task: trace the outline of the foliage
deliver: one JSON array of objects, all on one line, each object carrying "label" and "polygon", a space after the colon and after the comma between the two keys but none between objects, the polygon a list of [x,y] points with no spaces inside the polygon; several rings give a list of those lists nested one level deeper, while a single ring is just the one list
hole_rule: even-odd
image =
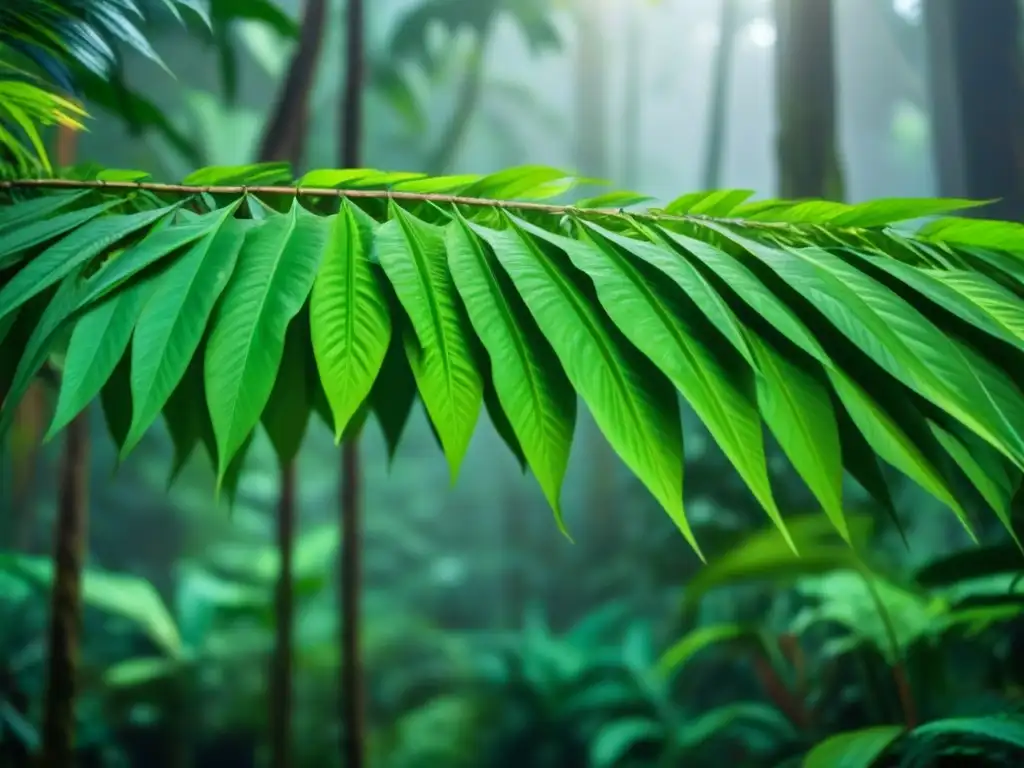
[{"label": "foliage", "polygon": [[[135,3],[88,0],[10,0],[0,10],[0,145],[22,166],[31,168],[36,161],[48,172],[50,165],[38,126],[57,124],[77,129],[82,127],[78,119],[85,114],[79,105],[58,93],[75,94],[81,84],[93,84],[90,90],[102,95],[120,69],[120,58],[116,46],[120,44],[163,66],[162,61],[138,26],[144,17]],[[191,10],[209,24],[204,5],[198,0],[162,0],[165,7],[181,20],[179,6]],[[135,94],[135,112],[145,101]]]},{"label": "foliage", "polygon": [[0,292],[3,352],[13,372],[0,426],[9,429],[13,408],[48,359],[64,372],[51,435],[99,395],[122,457],[163,412],[182,460],[201,442],[216,464],[218,488],[231,490],[253,429],[262,421],[283,461],[297,454],[310,411],[327,420],[339,441],[372,410],[394,446],[418,391],[455,479],[483,405],[513,452],[532,470],[556,515],[575,422],[576,390],[611,444],[699,552],[682,505],[682,437],[676,389],[693,407],[790,546],[794,546],[769,482],[761,432],[762,419],[843,538],[852,543],[841,487],[844,467],[895,518],[879,456],[951,508],[970,531],[965,505],[980,494],[1012,534],[1009,506],[1024,462],[1021,394],[1014,381],[1024,343],[1018,329],[1022,275],[1013,255],[1022,243],[1019,224],[940,218],[911,233],[889,228],[891,222],[970,206],[960,200],[880,201],[853,206],[818,202],[742,202],[750,193],[722,192],[683,196],[660,211],[641,213],[496,200],[550,197],[570,187],[573,180],[555,169],[525,166],[484,177],[435,178],[361,170],[309,172],[293,190],[286,165],[197,170],[182,186],[136,185],[143,173],[109,172],[60,190],[9,184],[0,266],[9,276]]}]

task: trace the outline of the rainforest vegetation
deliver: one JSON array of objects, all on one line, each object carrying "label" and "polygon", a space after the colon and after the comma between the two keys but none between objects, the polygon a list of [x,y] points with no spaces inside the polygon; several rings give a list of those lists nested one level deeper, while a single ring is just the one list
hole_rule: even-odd
[{"label": "rainforest vegetation", "polygon": [[842,767],[1013,766],[1024,760],[1024,613],[1021,481],[1024,465],[1024,202],[1021,5],[1015,0],[564,0],[7,0],[0,20],[0,766],[507,768]]}]

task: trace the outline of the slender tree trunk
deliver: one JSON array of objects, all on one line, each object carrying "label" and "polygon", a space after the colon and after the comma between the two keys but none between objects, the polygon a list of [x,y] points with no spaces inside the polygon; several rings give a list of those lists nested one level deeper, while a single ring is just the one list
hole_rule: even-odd
[{"label": "slender tree trunk", "polygon": [[291,763],[292,733],[291,724],[293,689],[293,638],[294,616],[293,583],[293,559],[296,513],[296,470],[294,461],[282,467],[282,485],[280,493],[277,520],[277,541],[280,560],[279,573],[275,593],[276,632],[270,683],[270,736],[272,768],[287,768]]},{"label": "slender tree trunk", "polygon": [[929,86],[932,108],[932,146],[941,195],[985,199],[998,198],[998,202],[981,210],[979,215],[1014,220],[1024,219],[1024,85],[1022,81],[1021,10],[1017,0],[929,0],[923,4],[928,42]]},{"label": "slender tree trunk", "polygon": [[[272,768],[288,768],[292,763],[293,732],[292,717],[294,678],[294,589],[293,554],[297,523],[297,474],[294,461],[281,466],[281,486],[277,511],[277,544],[280,563],[274,598],[276,624],[275,643],[270,664],[268,708],[268,730]],[[261,162],[288,161],[297,177],[305,151],[311,98],[322,45],[327,9],[326,0],[307,0],[303,13],[298,45],[292,56],[282,89],[261,141],[259,158]]]},{"label": "slender tree trunk", "polygon": [[776,20],[778,32],[776,50],[776,85],[779,192],[783,198],[801,198],[808,197],[842,199],[843,187],[837,150],[833,8],[832,0],[775,0]]},{"label": "slender tree trunk", "polygon": [[434,175],[440,175],[447,172],[456,157],[470,126],[478,105],[482,88],[484,71],[483,66],[486,49],[493,23],[489,21],[481,31],[479,37],[473,41],[473,47],[466,63],[466,71],[461,82],[452,114],[435,147],[428,153],[425,165],[427,173]]},{"label": "slender tree trunk", "polygon": [[[611,66],[607,26],[614,9],[607,0],[577,0],[576,17],[578,36],[576,46],[576,95],[575,114],[577,171],[588,177],[607,178],[610,172],[609,87],[609,73]],[[588,561],[601,562],[617,549],[620,542],[621,530],[618,518],[618,459],[587,410],[580,409],[579,433],[586,448],[588,477],[585,497],[583,522],[578,540],[586,549]],[[565,542],[553,536],[544,540],[560,545]],[[568,624],[573,618],[565,612],[559,611]],[[601,599],[603,595],[589,595],[590,599]],[[557,550],[549,556],[557,559]]]},{"label": "slender tree trunk", "polygon": [[732,66],[738,16],[738,7],[737,0],[721,0],[721,9],[719,25],[719,40],[712,71],[707,140],[701,181],[703,189],[710,190],[718,188],[721,184],[722,168],[724,160],[727,124],[726,118],[731,81]]},{"label": "slender tree trunk", "polygon": [[[342,453],[339,504],[341,545],[338,588],[341,650],[339,687],[339,705],[342,722],[340,752],[344,768],[366,768],[364,671],[361,649],[361,593],[362,583],[361,552],[362,546],[360,469],[358,434],[354,434],[343,442]],[[340,159],[343,167],[358,168],[362,161],[363,93],[365,74],[364,36],[365,24],[363,0],[348,0],[346,26],[346,70],[340,107],[341,115]]]},{"label": "slender tree trunk", "polygon": [[624,67],[623,97],[622,165],[621,182],[626,188],[633,189],[640,183],[641,168],[640,151],[643,121],[642,116],[643,99],[640,85],[643,81],[644,15],[638,9],[630,8],[627,12],[627,24]]},{"label": "slender tree trunk", "polygon": [[[53,573],[48,634],[48,650],[43,705],[40,763],[41,768],[66,768],[74,763],[77,681],[82,615],[81,582],[87,548],[89,447],[89,408],[69,423],[65,431],[65,441],[59,469],[57,493],[57,515],[55,523],[52,563]],[[77,148],[77,134],[61,126],[57,140],[57,162],[61,167],[73,164]]]},{"label": "slender tree trunk", "polygon": [[58,504],[53,554],[53,579],[48,636],[48,653],[44,699],[40,765],[44,768],[68,768],[73,765],[75,737],[75,710],[82,610],[81,599],[81,580],[87,546],[87,521],[89,449],[88,414],[87,410],[71,421],[65,432],[65,442],[58,480]]},{"label": "slender tree trunk", "polygon": [[308,0],[305,6],[298,44],[290,62],[285,81],[260,144],[258,155],[262,161],[288,161],[295,167],[301,163],[306,134],[309,104],[322,45],[327,9],[326,0]]}]

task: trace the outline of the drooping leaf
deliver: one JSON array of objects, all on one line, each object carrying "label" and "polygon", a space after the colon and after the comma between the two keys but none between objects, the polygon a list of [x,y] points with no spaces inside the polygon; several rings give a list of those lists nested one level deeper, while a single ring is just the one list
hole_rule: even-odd
[{"label": "drooping leaf", "polygon": [[313,286],[310,306],[312,343],[318,369],[333,415],[336,442],[340,441],[351,419],[368,396],[381,369],[392,334],[392,325],[386,296],[380,285],[376,267],[370,260],[373,238],[372,222],[347,201],[343,201],[341,212],[328,219],[330,229],[322,265]]},{"label": "drooping leaf", "polygon": [[161,276],[137,323],[132,350],[132,368],[131,387],[134,409],[130,430],[123,449],[124,454],[131,450],[158,415],[184,374],[200,343],[215,305],[233,273],[248,227],[244,221],[230,218],[230,211],[224,211],[203,221],[205,233],[196,239],[186,253]]},{"label": "drooping leaf", "polygon": [[882,754],[887,749],[901,736],[904,730],[901,726],[874,726],[856,731],[850,731],[834,735],[816,745],[804,758],[803,765],[807,768],[871,768]]},{"label": "drooping leaf", "polygon": [[446,240],[451,274],[475,330],[487,351],[491,362],[491,376],[497,398],[524,455],[564,531],[559,497],[568,462],[576,414],[576,397],[548,342],[543,338],[525,306],[515,295],[509,279],[492,253],[487,250],[478,232],[484,232],[460,218],[447,226]]},{"label": "drooping leaf", "polygon": [[303,306],[310,292],[323,251],[327,233],[324,222],[301,207],[296,199],[288,214],[280,214],[258,223],[248,233],[236,266],[212,321],[212,329],[207,347],[204,371],[206,394],[217,442],[218,486],[223,482],[229,463],[257,422],[270,396],[283,352],[287,326]]},{"label": "drooping leaf", "polygon": [[100,392],[127,348],[139,316],[153,292],[154,284],[151,280],[138,282],[129,289],[113,296],[89,310],[76,323],[66,352],[60,388],[55,413],[45,439],[49,440],[85,408]]},{"label": "drooping leaf", "polygon": [[475,427],[483,401],[483,382],[472,344],[472,333],[447,266],[445,243],[442,230],[416,219],[397,206],[392,207],[393,218],[380,228],[377,238],[378,258],[410,320],[415,339],[407,335],[406,352],[421,396],[447,456],[452,482],[456,479]]},{"label": "drooping leaf", "polygon": [[674,391],[662,374],[633,351],[606,317],[600,314],[567,273],[530,235],[536,228],[522,219],[507,215],[507,229],[488,231],[485,236],[561,363],[571,383],[584,400],[609,443],[650,490],[699,554],[699,547],[684,513],[682,499],[682,439],[679,413]]}]

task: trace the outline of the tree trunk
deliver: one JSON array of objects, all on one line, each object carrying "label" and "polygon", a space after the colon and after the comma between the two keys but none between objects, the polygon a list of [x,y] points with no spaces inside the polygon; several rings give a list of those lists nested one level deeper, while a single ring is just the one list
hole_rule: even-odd
[{"label": "tree trunk", "polygon": [[[339,621],[341,648],[339,687],[339,705],[342,722],[340,752],[344,768],[366,768],[364,676],[361,648],[361,550],[362,546],[359,449],[357,432],[343,442],[339,502],[341,547],[338,577]],[[341,115],[340,159],[343,167],[355,168],[360,167],[362,150],[363,92],[366,73],[364,43],[365,24],[363,0],[348,0],[346,26],[346,70],[340,107]]]},{"label": "tree trunk", "polygon": [[[276,623],[275,642],[270,664],[270,687],[268,699],[268,730],[272,768],[288,768],[292,761],[292,710],[294,679],[294,598],[293,555],[296,527],[297,479],[294,461],[281,467],[281,487],[277,512],[277,544],[280,562],[274,601]],[[308,118],[317,65],[321,52],[327,8],[325,0],[308,0],[304,9],[298,45],[292,57],[282,89],[260,145],[259,162],[288,161],[297,177],[303,159],[308,131]]]},{"label": "tree trunk", "polygon": [[833,5],[831,0],[775,0],[777,33],[776,56],[776,78],[778,179],[779,195],[784,198],[814,198],[842,199],[843,186],[837,150]]},{"label": "tree trunk", "polygon": [[275,612],[276,624],[275,647],[273,653],[270,684],[270,724],[271,768],[287,768],[291,763],[292,733],[291,725],[293,689],[293,630],[294,624],[293,559],[296,513],[296,470],[294,461],[282,467],[282,485],[280,493],[277,520],[277,541],[280,560],[278,578],[275,591]]},{"label": "tree trunk", "polygon": [[923,4],[928,42],[929,84],[931,102],[932,147],[941,195],[981,199],[1000,198],[996,203],[981,210],[979,215],[1012,220],[1024,220],[1024,144],[1024,86],[1021,79],[1021,10],[1017,0],[929,0]]},{"label": "tree trunk", "polygon": [[65,431],[65,443],[58,480],[58,504],[53,553],[53,578],[48,636],[48,653],[44,699],[40,765],[44,768],[68,768],[73,765],[75,738],[75,710],[82,610],[81,597],[81,581],[87,547],[87,527],[89,440],[88,408],[71,422]]},{"label": "tree trunk", "polygon": [[722,168],[725,152],[727,121],[726,116],[730,91],[733,55],[735,45],[738,9],[737,0],[721,0],[721,9],[719,27],[719,38],[712,73],[710,101],[708,115],[708,128],[703,169],[701,178],[702,188],[706,190],[717,189],[721,184]]}]

